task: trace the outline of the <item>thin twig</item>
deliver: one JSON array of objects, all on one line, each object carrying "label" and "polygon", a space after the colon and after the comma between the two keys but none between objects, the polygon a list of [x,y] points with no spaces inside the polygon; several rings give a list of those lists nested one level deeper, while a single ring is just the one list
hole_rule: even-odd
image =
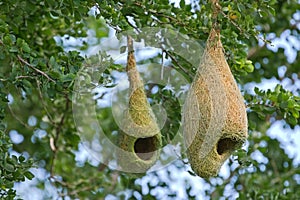
[{"label": "thin twig", "polygon": [[55,125],[55,122],[53,120],[52,116],[51,116],[49,111],[48,110],[46,105],[41,91],[40,82],[39,83],[38,79],[36,79],[37,86],[40,99],[41,99],[41,102],[43,106],[45,111],[46,111],[47,116],[52,124]]},{"label": "thin twig", "polygon": [[125,16],[124,16],[128,24],[138,32],[136,33],[140,33],[142,32],[138,29],[139,28],[130,23],[129,19]]},{"label": "thin twig", "polygon": [[276,108],[272,103],[271,105],[258,102],[256,103],[250,103],[246,104],[246,108],[250,108],[256,106],[263,106],[271,108]]},{"label": "thin twig", "polygon": [[[186,24],[181,21],[180,21],[174,17],[170,16],[171,15],[166,15],[166,14],[162,12],[158,12],[154,10],[149,9],[147,10],[146,9],[146,7],[142,4],[139,2],[137,1],[133,3],[136,4],[134,5],[141,7],[143,10],[148,12],[149,13],[150,13],[155,16],[165,17],[166,18],[174,22],[175,23],[179,24],[177,25],[185,26]],[[159,22],[161,22],[157,19],[154,19]]]},{"label": "thin twig", "polygon": [[[227,15],[220,9],[219,11],[223,16],[224,17],[228,19],[241,33],[245,33],[241,27],[235,22]],[[248,38],[248,33],[247,36]]]},{"label": "thin twig", "polygon": [[55,146],[53,141],[55,140],[51,137],[50,140],[50,145],[51,149],[53,152],[52,160],[51,160],[50,175],[52,177],[54,177],[54,170],[56,158],[57,152],[57,148]]},{"label": "thin twig", "polygon": [[[59,192],[61,193],[58,193],[60,197],[70,196],[74,196],[78,195],[79,192],[90,191],[96,187],[97,187],[96,185],[91,183],[92,181],[93,183],[96,179],[94,178],[89,180],[90,184],[88,186],[82,187],[78,187],[78,186],[87,182],[85,179],[74,183],[70,184],[61,180],[60,180],[53,176],[52,176],[49,178],[50,182],[55,182],[64,187],[69,191],[65,193]],[[112,174],[113,178],[112,183],[112,187],[115,187],[116,184],[118,179],[118,173],[116,174],[114,173]],[[117,175],[116,177],[114,176]],[[79,189],[74,189],[77,188]],[[110,188],[111,190],[111,187]]]},{"label": "thin twig", "polygon": [[74,196],[72,195],[76,195],[80,192],[87,191],[89,191],[95,188],[94,187],[92,184],[92,186],[80,187],[79,189],[75,190],[74,190],[67,195],[69,195]]},{"label": "thin twig", "polygon": [[28,79],[33,79],[35,78],[31,76],[27,76],[21,75],[14,78],[19,79],[23,79],[30,78]]},{"label": "thin twig", "polygon": [[19,118],[15,115],[17,114],[15,114],[10,106],[9,104],[8,107],[12,116],[20,123],[27,128],[32,128],[30,127],[24,122]]},{"label": "thin twig", "polygon": [[[222,7],[220,5],[218,0],[211,0],[213,7],[213,18],[216,22],[218,13],[221,13],[223,16],[224,17],[228,19],[238,30],[248,38],[249,36],[242,28],[227,15],[222,11]],[[217,25],[216,23],[215,26]]]},{"label": "thin twig", "polygon": [[160,76],[161,80],[163,80],[164,74],[164,51],[162,51],[162,57],[161,61],[162,59],[161,63],[162,61],[161,68],[161,78]]},{"label": "thin twig", "polygon": [[61,185],[62,186],[69,188],[69,187],[68,183],[64,182],[65,181],[60,180],[54,176],[51,176],[48,178],[51,183],[54,182],[55,182]]},{"label": "thin twig", "polygon": [[284,173],[282,173],[278,176],[275,178],[271,180],[271,183],[272,185],[277,184],[277,183],[283,181],[281,180],[285,180],[286,177],[289,177],[295,174],[296,172],[296,175],[299,171],[299,170],[298,168],[294,168]]},{"label": "thin twig", "polygon": [[112,192],[113,191],[114,191],[116,187],[118,182],[119,172],[115,171],[115,172],[111,174],[112,179],[111,184],[111,185],[108,189],[108,191]]},{"label": "thin twig", "polygon": [[250,59],[254,56],[261,50],[265,47],[266,47],[266,43],[267,44],[266,42],[264,45],[256,47],[251,48],[248,52],[247,59]]},{"label": "thin twig", "polygon": [[270,162],[273,169],[273,171],[276,176],[276,177],[281,178],[281,174],[279,173],[277,165],[275,160],[273,159],[272,158]]},{"label": "thin twig", "polygon": [[221,8],[220,4],[219,6],[219,1],[217,0],[211,0],[212,5],[213,13],[212,17],[215,22],[217,19],[218,13],[220,12]]},{"label": "thin twig", "polygon": [[66,114],[68,112],[70,101],[68,98],[67,94],[65,97],[66,98],[66,102],[65,111],[61,118],[61,119],[56,129],[56,134],[54,138],[50,139],[50,145],[53,152],[52,163],[51,162],[50,172],[51,176],[54,176],[54,169],[57,153],[58,150],[57,145],[61,131],[63,125],[65,120]]},{"label": "thin twig", "polygon": [[186,71],[182,65],[181,67],[181,65],[177,60],[171,53],[164,49],[163,48],[163,52],[165,52],[171,59],[183,72],[187,74],[191,77],[193,77],[187,70]]},{"label": "thin twig", "polygon": [[55,83],[55,81],[51,78],[44,72],[36,68],[25,60],[18,55],[17,56],[18,60],[22,62],[24,64],[25,64],[31,68],[45,77],[49,80]]},{"label": "thin twig", "polygon": [[60,133],[65,120],[66,114],[69,108],[70,100],[69,100],[67,95],[65,96],[66,100],[65,111],[60,121],[56,130],[55,145],[56,143],[59,138]]}]

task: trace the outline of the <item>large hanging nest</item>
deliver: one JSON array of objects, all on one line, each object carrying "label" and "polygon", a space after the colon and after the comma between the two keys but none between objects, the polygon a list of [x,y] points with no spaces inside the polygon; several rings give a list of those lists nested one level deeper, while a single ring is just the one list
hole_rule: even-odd
[{"label": "large hanging nest", "polygon": [[143,82],[136,67],[136,63],[134,55],[132,38],[129,35],[127,39],[128,45],[128,56],[126,69],[130,86],[129,87],[129,102],[128,109],[124,111],[124,116],[122,125],[122,129],[119,139],[119,144],[124,153],[118,153],[118,161],[122,169],[123,170],[138,173],[142,173],[155,164],[159,156],[161,145],[161,138],[160,129],[157,123],[155,116],[147,99]]},{"label": "large hanging nest", "polygon": [[247,119],[244,101],[224,56],[223,49],[220,38],[220,33],[213,28],[210,33],[204,53],[184,106],[183,121],[183,128],[188,158],[194,172],[200,176],[206,178],[217,175],[222,165],[237,148],[240,148],[247,138]]}]

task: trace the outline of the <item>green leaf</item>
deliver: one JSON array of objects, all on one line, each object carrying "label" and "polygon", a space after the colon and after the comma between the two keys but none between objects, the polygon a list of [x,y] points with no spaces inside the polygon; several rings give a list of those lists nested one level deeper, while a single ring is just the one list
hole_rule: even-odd
[{"label": "green leaf", "polygon": [[12,46],[11,48],[10,46],[9,52],[14,53],[18,52],[18,48],[14,46]]},{"label": "green leaf", "polygon": [[61,81],[64,82],[69,82],[74,80],[75,76],[74,74],[69,74],[61,76]]},{"label": "green leaf", "polygon": [[273,7],[269,6],[269,11],[274,17],[276,15],[276,11]]},{"label": "green leaf", "polygon": [[227,12],[229,11],[229,8],[228,7],[224,7],[223,6],[222,11]]},{"label": "green leaf", "polygon": [[7,163],[4,164],[4,169],[10,172],[14,172],[15,170],[15,169],[14,165]]},{"label": "green leaf", "polygon": [[187,172],[192,176],[197,176],[193,171],[189,170]]},{"label": "green leaf", "polygon": [[55,57],[53,56],[51,56],[49,60],[49,63],[48,63],[50,67],[52,67],[55,71],[59,71],[59,66],[57,62],[56,61]]},{"label": "green leaf", "polygon": [[121,54],[125,52],[127,48],[127,46],[121,46],[120,48],[120,52]]},{"label": "green leaf", "polygon": [[292,116],[290,116],[287,118],[287,122],[293,126],[297,125],[297,121],[298,122],[296,118]]},{"label": "green leaf", "polygon": [[260,93],[259,89],[260,88],[256,87],[255,86],[254,91],[257,95],[258,94]]},{"label": "green leaf", "polygon": [[278,84],[277,84],[275,88],[275,93],[278,94],[279,94],[282,89],[282,85]]},{"label": "green leaf", "polygon": [[27,171],[24,173],[24,175],[27,179],[31,180],[35,177],[34,176],[31,172]]},{"label": "green leaf", "polygon": [[21,163],[25,161],[25,157],[21,155],[20,157],[19,155],[19,162],[21,162]]},{"label": "green leaf", "polygon": [[280,103],[280,107],[283,109],[286,109],[288,107],[288,103],[285,101],[284,101]]},{"label": "green leaf", "polygon": [[11,158],[12,162],[12,164],[17,164],[18,160],[17,156],[13,155]]},{"label": "green leaf", "polygon": [[184,8],[185,6],[185,0],[180,0],[180,8]]},{"label": "green leaf", "polygon": [[27,43],[23,43],[22,48],[23,51],[27,53],[30,53],[31,50]]},{"label": "green leaf", "polygon": [[295,106],[295,101],[291,99],[289,99],[287,103],[288,103],[287,107],[290,108],[294,108]]},{"label": "green leaf", "polygon": [[297,119],[298,117],[299,119],[300,112],[298,110],[292,109],[291,112],[293,117]]},{"label": "green leaf", "polygon": [[190,12],[192,8],[192,6],[193,5],[189,4],[185,6],[185,11]]},{"label": "green leaf", "polygon": [[251,64],[249,64],[245,66],[245,71],[249,73],[253,72],[254,70],[254,66]]},{"label": "green leaf", "polygon": [[274,107],[265,106],[264,109],[267,113],[271,114],[275,112],[276,110],[276,108]]}]

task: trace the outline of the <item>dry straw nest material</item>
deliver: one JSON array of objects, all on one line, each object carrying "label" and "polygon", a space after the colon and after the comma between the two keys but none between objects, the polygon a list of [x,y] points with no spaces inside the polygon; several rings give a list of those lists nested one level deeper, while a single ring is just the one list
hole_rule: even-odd
[{"label": "dry straw nest material", "polygon": [[220,39],[220,33],[214,29],[212,29],[208,38],[206,48],[202,57],[201,61],[184,106],[183,117],[183,127],[185,142],[187,149],[187,153],[191,166],[195,173],[204,178],[206,178],[217,175],[222,165],[237,148],[240,148],[247,138],[247,121],[246,110],[243,98],[236,83],[224,56],[223,49]]},{"label": "dry straw nest material", "polygon": [[143,82],[136,67],[136,63],[134,55],[132,38],[128,36],[128,50],[127,65],[126,69],[129,82],[129,102],[128,109],[124,111],[124,116],[122,125],[122,129],[119,139],[119,145],[121,150],[118,154],[118,162],[122,169],[123,170],[138,173],[142,173],[155,164],[159,156],[161,145],[161,138],[160,129],[157,123],[156,118],[147,99]]}]

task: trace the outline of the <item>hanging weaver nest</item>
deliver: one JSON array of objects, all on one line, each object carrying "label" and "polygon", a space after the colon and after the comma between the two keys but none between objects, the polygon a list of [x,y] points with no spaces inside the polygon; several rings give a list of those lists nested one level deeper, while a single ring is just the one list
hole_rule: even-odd
[{"label": "hanging weaver nest", "polygon": [[155,116],[147,99],[143,82],[136,67],[136,63],[134,55],[132,38],[128,36],[127,40],[128,44],[128,53],[126,69],[130,86],[129,87],[129,102],[128,109],[124,111],[124,114],[121,133],[119,139],[120,148],[126,152],[118,154],[118,161],[123,170],[129,171],[133,171],[137,173],[141,173],[145,171],[155,164],[159,156],[159,150],[161,147],[161,138],[160,129],[157,123]]},{"label": "hanging weaver nest", "polygon": [[224,56],[223,49],[220,39],[220,33],[213,28],[210,33],[204,53],[184,106],[183,117],[183,129],[188,158],[194,172],[200,176],[206,178],[217,175],[222,165],[237,148],[240,148],[247,138],[247,119],[244,101]]}]

